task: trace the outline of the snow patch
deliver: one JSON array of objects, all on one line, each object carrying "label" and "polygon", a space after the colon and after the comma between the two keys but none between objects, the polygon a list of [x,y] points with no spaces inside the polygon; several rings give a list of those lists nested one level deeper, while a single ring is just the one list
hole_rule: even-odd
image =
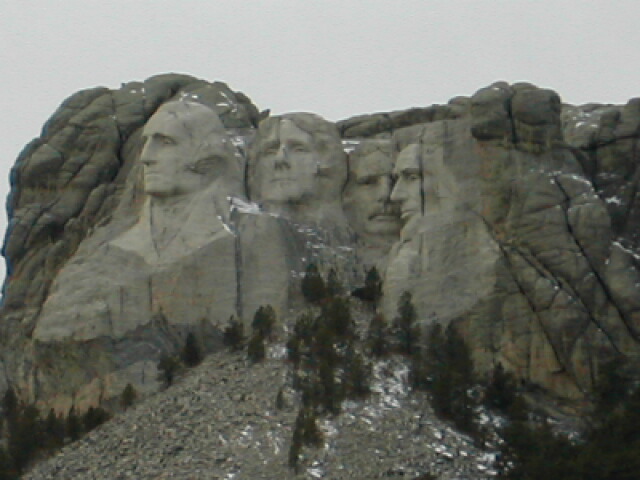
[{"label": "snow patch", "polygon": [[245,201],[237,197],[228,197],[230,204],[230,210],[232,211],[236,210],[241,213],[255,214],[259,214],[263,213],[257,203]]}]

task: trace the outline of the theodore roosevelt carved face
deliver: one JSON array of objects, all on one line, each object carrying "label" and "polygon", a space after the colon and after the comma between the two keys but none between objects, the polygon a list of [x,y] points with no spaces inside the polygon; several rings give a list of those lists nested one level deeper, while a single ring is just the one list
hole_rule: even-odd
[{"label": "theodore roosevelt carved face", "polygon": [[391,201],[390,196],[393,185],[392,173],[393,167],[390,142],[382,140],[363,141],[349,156],[349,178],[344,199],[345,209],[352,227],[360,237],[396,237],[399,233],[400,228],[399,203]]},{"label": "theodore roosevelt carved face", "polygon": [[260,125],[250,151],[249,162],[249,192],[252,200],[259,202],[267,208],[287,204],[292,206],[303,207],[326,202],[339,202],[342,188],[346,180],[346,161],[338,131],[335,125],[314,114],[304,113],[296,113],[266,119]]}]

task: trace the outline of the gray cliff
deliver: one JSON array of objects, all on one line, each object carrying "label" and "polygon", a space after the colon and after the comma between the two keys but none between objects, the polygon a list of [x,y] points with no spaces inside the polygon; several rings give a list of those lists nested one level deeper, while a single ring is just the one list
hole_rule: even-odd
[{"label": "gray cliff", "polygon": [[313,262],[324,276],[335,269],[347,293],[361,286],[367,270],[375,266],[383,277],[383,297],[378,309],[389,321],[396,315],[397,301],[405,291],[411,292],[421,325],[456,322],[471,347],[480,375],[500,363],[517,376],[562,399],[577,401],[587,397],[602,364],[623,356],[634,371],[640,349],[639,251],[638,142],[640,135],[640,100],[623,105],[564,106],[555,92],[523,83],[511,85],[501,82],[441,105],[354,117],[335,124],[308,112],[271,117],[260,112],[245,95],[226,86],[180,75],[162,75],[111,90],[102,88],[79,92],[65,101],[18,158],[11,174],[12,191],[7,203],[10,221],[3,250],[8,269],[2,309],[2,386],[13,385],[22,397],[63,411],[75,404],[80,410],[116,397],[128,382],[147,394],[158,389],[156,365],[162,354],[174,351],[192,331],[208,351],[220,350],[222,331],[232,316],[249,325],[258,306],[272,304],[283,330],[307,307],[299,287],[306,267]]}]

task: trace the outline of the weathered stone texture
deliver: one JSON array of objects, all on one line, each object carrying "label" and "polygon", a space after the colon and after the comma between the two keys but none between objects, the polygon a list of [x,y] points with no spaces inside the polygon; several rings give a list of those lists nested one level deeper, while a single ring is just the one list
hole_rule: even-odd
[{"label": "weathered stone texture", "polygon": [[[46,124],[40,137],[24,148],[13,169],[9,227],[3,251],[9,268],[3,307],[3,359],[7,379],[28,397],[68,408],[71,402],[90,404],[113,395],[130,380],[145,392],[156,388],[154,365],[160,354],[177,349],[188,330],[196,330],[210,350],[216,350],[227,318],[234,314],[248,324],[259,305],[272,304],[284,325],[306,308],[299,286],[306,265],[314,262],[324,275],[335,268],[348,292],[361,286],[366,270],[375,265],[385,279],[381,310],[390,321],[402,292],[411,291],[421,324],[458,322],[470,343],[480,373],[500,362],[523,379],[563,398],[582,399],[589,392],[603,362],[619,356],[637,361],[640,336],[639,263],[640,235],[639,163],[640,101],[634,98],[625,105],[563,105],[557,93],[525,83],[496,83],[442,105],[363,115],[333,124],[313,114],[290,114],[274,117],[259,113],[247,97],[218,82],[212,84],[183,75],[163,75],[112,90],[101,88],[80,92],[67,100]],[[216,132],[233,150],[244,179],[218,182],[205,198],[167,210],[153,210],[159,192],[147,184],[155,157],[145,157],[142,148],[150,143],[149,120],[169,99],[209,106],[225,129]],[[372,221],[380,212],[397,217],[386,230]],[[186,169],[197,173],[218,158],[214,155]],[[173,247],[166,231],[178,232]],[[167,243],[164,259],[156,246]]]}]

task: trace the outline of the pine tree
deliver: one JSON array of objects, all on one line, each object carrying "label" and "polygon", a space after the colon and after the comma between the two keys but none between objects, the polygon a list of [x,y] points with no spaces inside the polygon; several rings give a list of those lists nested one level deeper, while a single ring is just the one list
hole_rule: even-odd
[{"label": "pine tree", "polygon": [[264,341],[264,339],[260,333],[256,332],[251,338],[248,344],[247,351],[247,355],[249,360],[253,363],[257,363],[261,361],[265,358],[266,352]]},{"label": "pine tree", "polygon": [[382,295],[382,280],[375,266],[373,266],[366,274],[364,287],[365,291],[365,299],[373,303],[376,307]]},{"label": "pine tree", "polygon": [[336,382],[334,366],[324,358],[320,358],[318,367],[319,393],[318,403],[323,406],[326,411],[332,414],[339,414],[343,396],[340,386]]},{"label": "pine tree", "polygon": [[260,306],[255,313],[252,323],[252,328],[254,332],[259,332],[263,339],[267,339],[271,337],[276,321],[276,315],[275,311],[271,305],[264,306]]},{"label": "pine tree", "polygon": [[350,338],[355,336],[355,325],[352,316],[348,299],[336,297],[331,299],[323,306],[320,321],[323,327],[329,329],[332,335],[342,339]]},{"label": "pine tree", "polygon": [[427,347],[420,364],[422,379],[412,380],[423,386],[431,393],[431,399],[434,410],[440,417],[453,421],[457,428],[468,433],[475,433],[474,414],[474,404],[468,392],[474,386],[473,366],[470,352],[466,344],[454,326],[450,324],[444,333],[440,325],[436,324],[431,329],[428,335]]},{"label": "pine tree", "polygon": [[370,353],[376,357],[381,357],[387,354],[390,348],[388,338],[388,327],[382,314],[377,314],[372,317],[367,334],[366,344]]},{"label": "pine tree", "polygon": [[34,405],[29,405],[18,411],[16,420],[9,432],[8,445],[8,451],[15,467],[18,472],[22,472],[35,455],[36,451],[44,445],[40,419],[38,410]]},{"label": "pine tree", "polygon": [[131,383],[128,383],[125,387],[120,397],[120,406],[125,410],[134,404],[137,398],[137,393],[135,389]]},{"label": "pine tree", "polygon": [[302,448],[302,433],[298,430],[297,425],[293,432],[291,444],[289,449],[288,458],[288,463],[289,467],[297,471],[299,458]]},{"label": "pine tree", "polygon": [[299,364],[301,359],[300,350],[300,345],[301,341],[297,337],[293,336],[288,339],[286,343],[287,357],[289,361],[293,363],[296,368]]},{"label": "pine tree", "polygon": [[298,434],[301,445],[316,447],[322,446],[323,442],[323,435],[317,424],[317,417],[313,408],[306,407],[302,407],[299,411],[295,421],[294,434]]},{"label": "pine tree", "polygon": [[18,472],[14,469],[12,460],[6,448],[4,447],[0,447],[0,480],[19,480]]},{"label": "pine tree", "polygon": [[344,361],[344,376],[343,380],[345,395],[349,398],[357,398],[367,396],[370,392],[369,382],[371,374],[371,369],[370,365],[366,364],[362,355],[356,351],[350,346],[347,350]]},{"label": "pine tree", "polygon": [[294,336],[304,343],[309,344],[314,334],[316,327],[316,322],[312,313],[310,312],[306,312],[299,316],[296,321],[294,325]]},{"label": "pine tree", "polygon": [[314,263],[310,263],[307,267],[305,273],[301,286],[302,293],[307,302],[318,304],[327,297],[327,290],[323,279],[317,267]]},{"label": "pine tree", "polygon": [[10,419],[13,417],[15,417],[18,411],[19,403],[15,392],[11,386],[6,391],[3,397],[2,404],[3,411],[6,418]]},{"label": "pine tree", "polygon": [[186,366],[190,367],[194,367],[200,364],[202,360],[202,356],[195,336],[192,332],[189,332],[186,338],[185,344],[181,353],[182,360]]},{"label": "pine tree", "polygon": [[282,410],[286,407],[286,403],[284,395],[284,391],[282,387],[278,390],[278,392],[276,398],[275,405],[277,410]]},{"label": "pine tree", "polygon": [[242,347],[245,340],[244,331],[244,327],[243,323],[239,321],[232,315],[229,320],[229,324],[225,329],[223,335],[223,343],[228,346],[233,350],[240,350]]},{"label": "pine tree", "polygon": [[77,414],[74,406],[72,406],[69,411],[66,421],[66,436],[73,441],[75,441],[79,439],[82,433],[81,424]]},{"label": "pine tree", "polygon": [[110,419],[110,416],[108,412],[100,406],[96,407],[91,406],[85,413],[83,417],[84,431],[89,432]]},{"label": "pine tree", "polygon": [[179,359],[174,355],[167,354],[163,354],[160,359],[157,367],[158,371],[158,380],[163,381],[166,387],[168,387],[172,385],[175,376],[180,369],[181,365]]},{"label": "pine tree", "polygon": [[332,267],[329,271],[327,278],[327,284],[326,288],[327,292],[327,295],[331,298],[338,296],[343,293],[343,286],[338,277],[336,270]]},{"label": "pine tree", "polygon": [[507,414],[516,401],[517,392],[516,391],[517,386],[515,378],[505,370],[501,363],[498,363],[493,370],[485,391],[485,404],[490,408],[496,409]]},{"label": "pine tree", "polygon": [[415,324],[417,319],[417,314],[414,306],[412,302],[412,297],[410,292],[405,291],[401,296],[398,302],[398,314],[394,321],[394,331],[398,352],[408,355],[412,354],[419,342],[419,331]]},{"label": "pine tree", "polygon": [[46,438],[46,448],[55,449],[62,447],[64,445],[65,429],[64,423],[61,418],[57,416],[53,408],[51,408],[44,423],[44,431]]}]

